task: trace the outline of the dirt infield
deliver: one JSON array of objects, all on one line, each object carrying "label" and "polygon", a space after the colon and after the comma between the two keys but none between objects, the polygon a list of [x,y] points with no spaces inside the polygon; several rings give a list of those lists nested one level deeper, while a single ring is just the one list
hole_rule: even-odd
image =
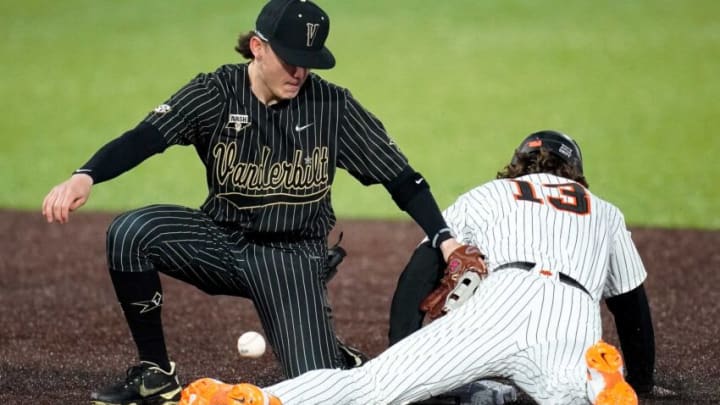
[{"label": "dirt infield", "polygon": [[[65,225],[47,225],[38,212],[24,213],[0,210],[0,404],[86,404],[91,389],[115,379],[136,357],[105,268],[104,235],[113,215],[78,213]],[[653,313],[657,346],[657,376],[661,383],[680,390],[681,399],[641,401],[648,404],[720,403],[720,349],[718,345],[720,313],[720,231],[633,229],[634,239],[644,259],[649,275],[646,285]],[[374,356],[381,352],[387,345],[387,324],[391,295],[398,276],[420,236],[420,229],[410,222],[350,221],[338,222],[333,234],[344,233],[343,245],[349,254],[329,288],[339,334],[347,341]],[[210,297],[192,287],[163,276],[165,299],[163,318],[169,352],[178,365],[181,382],[186,383],[197,378],[210,376],[229,381],[247,380],[262,385],[272,383],[280,379],[280,370],[274,357],[267,355],[255,360],[240,359],[235,349],[236,338],[245,330],[260,330],[259,322],[250,301],[228,297]],[[603,308],[605,339],[617,343],[611,320]]]}]

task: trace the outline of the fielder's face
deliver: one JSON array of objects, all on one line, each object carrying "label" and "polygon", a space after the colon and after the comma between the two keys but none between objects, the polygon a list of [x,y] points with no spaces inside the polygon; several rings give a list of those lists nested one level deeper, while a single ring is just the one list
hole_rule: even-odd
[{"label": "fielder's face", "polygon": [[297,95],[308,76],[310,70],[307,68],[290,65],[281,60],[273,51],[269,44],[254,36],[251,40],[251,49],[255,57],[251,64],[251,86],[256,96],[268,106],[282,100],[291,99]]}]

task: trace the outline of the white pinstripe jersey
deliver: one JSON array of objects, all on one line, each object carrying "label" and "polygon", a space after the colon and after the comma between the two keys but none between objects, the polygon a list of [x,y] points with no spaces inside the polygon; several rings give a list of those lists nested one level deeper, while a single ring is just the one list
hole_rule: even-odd
[{"label": "white pinstripe jersey", "polygon": [[[498,377],[508,378],[539,404],[588,404],[586,350],[603,336],[599,304],[600,298],[624,293],[639,286],[647,275],[618,208],[595,196],[579,184],[564,178],[546,174],[534,174],[512,179],[493,180],[464,194],[444,212],[446,221],[461,242],[474,244],[486,253],[491,272],[502,264],[521,261],[539,263],[529,272],[522,266],[511,266],[486,278],[464,304],[400,341],[361,367],[348,370],[315,370],[266,388],[286,404],[407,404],[431,397],[479,379]],[[560,272],[576,280],[589,291],[591,295],[558,277]]]},{"label": "white pinstripe jersey", "polygon": [[222,66],[212,73],[200,74],[144,119],[159,130],[168,144],[194,145],[205,166],[209,195],[201,208],[217,222],[232,223],[241,229],[253,232],[291,233],[303,237],[325,237],[336,221],[330,201],[330,190],[337,167],[345,169],[365,185],[388,182],[397,176],[407,165],[407,160],[388,136],[381,122],[354,99],[348,90],[330,83],[311,73],[296,98],[269,106],[264,105],[251,93],[246,64]]},{"label": "white pinstripe jersey", "polygon": [[625,224],[624,217],[618,208],[593,194],[579,184],[564,178],[546,174],[533,174],[511,179],[502,179],[491,181],[462,195],[443,213],[449,226],[460,241],[478,246],[487,256],[488,266],[491,270],[504,263],[521,261],[538,263],[542,268],[562,272],[576,280],[588,290],[595,301],[629,291],[640,285],[646,277],[645,268]]}]

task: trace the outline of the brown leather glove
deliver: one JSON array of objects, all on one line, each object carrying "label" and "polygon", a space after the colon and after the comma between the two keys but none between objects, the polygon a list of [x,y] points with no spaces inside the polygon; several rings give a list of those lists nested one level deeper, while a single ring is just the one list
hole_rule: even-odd
[{"label": "brown leather glove", "polygon": [[484,261],[484,257],[477,247],[469,245],[462,245],[457,248],[449,255],[443,277],[440,281],[440,285],[424,298],[419,308],[428,315],[430,319],[435,319],[447,313],[444,309],[448,294],[456,288],[459,278],[467,271],[472,271],[478,274],[482,280],[487,276],[488,272]]}]

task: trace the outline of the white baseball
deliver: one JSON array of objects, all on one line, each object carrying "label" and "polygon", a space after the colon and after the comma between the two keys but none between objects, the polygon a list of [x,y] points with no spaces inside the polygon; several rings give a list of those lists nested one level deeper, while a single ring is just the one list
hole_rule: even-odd
[{"label": "white baseball", "polygon": [[262,335],[254,331],[249,331],[242,334],[238,339],[237,344],[238,352],[242,357],[257,358],[264,354],[266,347],[266,343]]}]

